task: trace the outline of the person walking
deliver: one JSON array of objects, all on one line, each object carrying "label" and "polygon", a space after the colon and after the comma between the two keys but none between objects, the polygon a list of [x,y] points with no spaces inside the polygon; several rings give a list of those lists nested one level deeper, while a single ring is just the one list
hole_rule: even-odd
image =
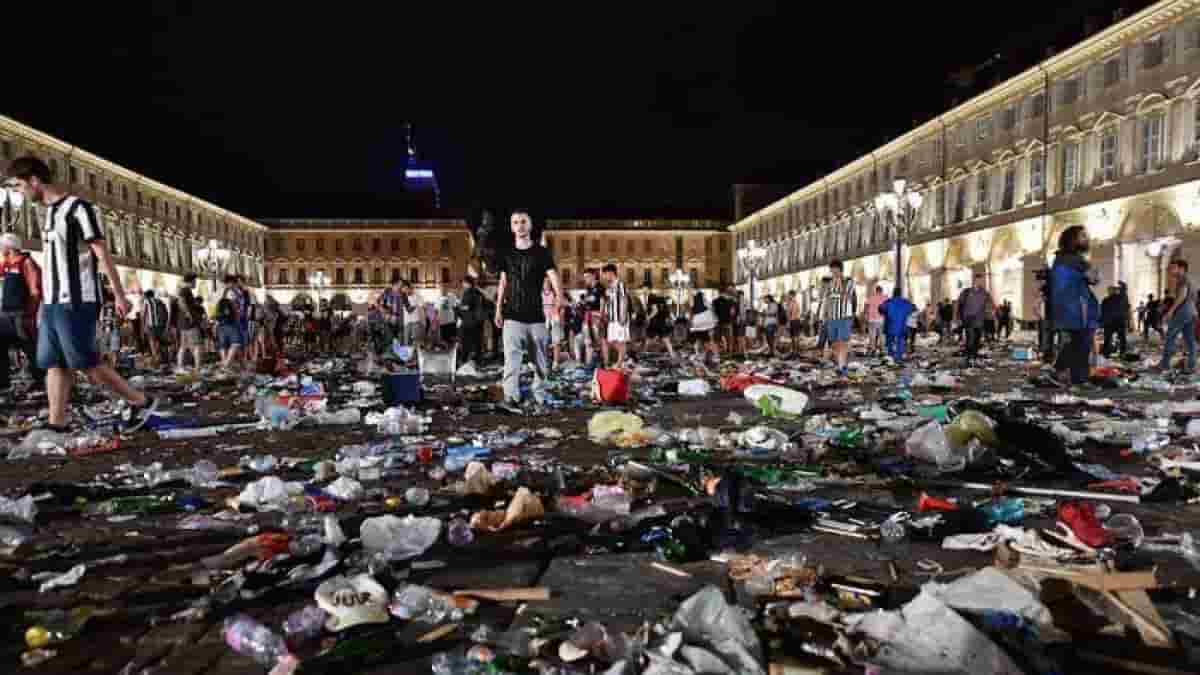
[{"label": "person walking", "polygon": [[867,297],[864,308],[864,316],[867,327],[869,353],[874,355],[883,354],[883,328],[884,318],[878,309],[888,299],[883,292],[882,286],[877,285],[872,293]]},{"label": "person walking", "polygon": [[1101,352],[1106,358],[1113,356],[1114,346],[1114,335],[1116,338],[1118,354],[1123,355],[1127,352],[1126,335],[1126,329],[1129,320],[1128,313],[1128,303],[1121,294],[1118,286],[1111,286],[1100,308],[1103,331],[1103,344]]},{"label": "person walking", "polygon": [[1060,236],[1057,250],[1051,270],[1052,329],[1065,333],[1067,338],[1061,346],[1055,365],[1056,375],[1053,380],[1061,386],[1086,384],[1090,373],[1089,359],[1094,345],[1094,333],[1100,322],[1100,305],[1090,287],[1098,282],[1098,273],[1084,257],[1090,244],[1085,226],[1076,225],[1067,228]]},{"label": "person walking", "polygon": [[475,277],[468,275],[463,278],[461,301],[458,306],[462,328],[461,342],[464,364],[474,364],[482,359],[483,343],[483,330],[488,317],[483,294],[477,287]]},{"label": "person walking", "polygon": [[894,288],[892,298],[884,301],[879,308],[881,314],[884,318],[884,328],[887,352],[895,364],[900,364],[904,361],[906,343],[909,330],[909,319],[915,317],[917,310],[916,306],[902,295],[899,288]]},{"label": "person walking", "polygon": [[652,341],[660,340],[664,346],[669,356],[673,360],[675,356],[672,343],[673,322],[666,297],[651,292],[647,300],[649,311],[647,322],[647,350]]},{"label": "person walking", "polygon": [[958,301],[958,317],[966,335],[966,367],[973,367],[979,356],[979,350],[986,318],[994,306],[991,295],[984,286],[985,282],[984,274],[975,273],[973,286],[963,290]]},{"label": "person walking", "polygon": [[532,221],[528,211],[516,210],[510,216],[510,226],[515,239],[514,247],[501,262],[495,323],[501,329],[504,354],[503,387],[506,404],[518,406],[521,402],[519,383],[524,354],[529,350],[534,371],[532,394],[536,402],[540,404],[544,401],[545,377],[549,374],[546,350],[547,336],[541,294],[544,279],[549,278],[554,288],[558,305],[562,305],[565,301],[552,253],[546,248],[532,239]]},{"label": "person walking", "polygon": [[777,336],[779,328],[780,307],[773,295],[766,295],[762,320],[767,352],[769,356],[775,356]]},{"label": "person walking", "polygon": [[804,332],[803,310],[799,295],[795,290],[790,290],[787,295],[787,301],[786,310],[788,321],[788,327],[791,340],[791,354],[798,354],[800,349],[801,338]]},{"label": "person walking", "polygon": [[856,313],[857,301],[854,285],[843,277],[843,263],[839,260],[835,260],[830,263],[830,283],[824,287],[818,306],[818,315],[823,319],[825,339],[832,348],[835,364],[840,376],[847,377],[848,351],[852,320]]},{"label": "person walking", "polygon": [[1167,325],[1166,335],[1163,354],[1159,369],[1164,372],[1170,369],[1176,337],[1182,336],[1187,350],[1186,374],[1194,374],[1196,369],[1196,335],[1195,326],[1197,314],[1195,292],[1188,278],[1188,263],[1186,259],[1178,258],[1171,261],[1168,267],[1168,274],[1170,278],[1172,302],[1165,309],[1163,318]]},{"label": "person walking", "polygon": [[[625,365],[626,351],[630,327],[630,299],[625,285],[619,278],[616,264],[608,263],[602,269],[602,278],[607,287],[603,312],[607,321],[607,328],[603,360],[607,367],[622,369]],[[609,355],[614,350],[617,355],[615,363],[609,362]]]},{"label": "person walking", "polygon": [[0,392],[5,392],[11,388],[10,348],[16,348],[25,355],[27,372],[33,381],[34,388],[44,388],[46,372],[36,366],[37,318],[42,302],[42,282],[40,265],[22,248],[21,238],[13,233],[7,233],[0,237],[0,278],[3,284],[0,294]]},{"label": "person walking", "polygon": [[158,406],[157,399],[135,389],[111,367],[101,364],[96,347],[96,329],[102,297],[100,274],[102,268],[113,287],[115,307],[121,315],[131,310],[116,266],[105,244],[103,227],[96,208],[53,182],[49,166],[38,157],[24,156],[13,161],[6,172],[15,187],[30,202],[45,205],[46,212],[42,235],[46,273],[42,275],[42,308],[39,316],[37,358],[38,366],[47,370],[47,390],[49,405],[48,430],[65,444],[68,430],[68,414],[75,370],[83,371],[92,382],[105,386],[123,398],[128,405],[122,413],[128,431],[140,429]]},{"label": "person walking", "polygon": [[1143,339],[1149,342],[1150,334],[1152,330],[1158,333],[1160,338],[1164,337],[1161,325],[1161,317],[1162,303],[1156,299],[1154,295],[1150,293],[1146,306],[1146,317],[1143,326]]}]

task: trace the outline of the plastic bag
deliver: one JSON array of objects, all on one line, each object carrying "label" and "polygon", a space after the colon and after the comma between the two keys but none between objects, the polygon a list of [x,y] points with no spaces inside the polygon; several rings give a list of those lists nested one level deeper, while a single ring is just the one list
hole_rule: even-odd
[{"label": "plastic bag", "polygon": [[720,590],[710,584],[681,603],[672,620],[670,629],[681,631],[690,643],[709,646],[739,673],[746,675],[766,675],[762,665],[762,646],[758,637],[745,614],[738,607],[728,604]]},{"label": "plastic bag", "polygon": [[435,543],[441,531],[442,521],[436,518],[409,516],[403,519],[393,515],[384,515],[364,520],[359,530],[364,550],[373,553],[379,553],[393,561],[405,560],[421,555]]},{"label": "plastic bag", "polygon": [[953,461],[954,457],[942,425],[934,420],[920,427],[909,436],[905,444],[906,454],[916,459],[936,464],[940,467]]},{"label": "plastic bag", "polygon": [[960,578],[951,583],[943,584],[932,582],[927,583],[921,588],[954,609],[975,612],[1002,611],[1016,614],[1040,626],[1051,626],[1053,619],[1047,607],[1039,601],[1037,595],[995,567],[987,567],[971,575]]}]

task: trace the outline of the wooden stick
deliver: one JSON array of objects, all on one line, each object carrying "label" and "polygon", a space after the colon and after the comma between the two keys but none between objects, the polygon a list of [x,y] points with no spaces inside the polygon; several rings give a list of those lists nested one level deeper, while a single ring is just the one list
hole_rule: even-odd
[{"label": "wooden stick", "polygon": [[417,638],[416,642],[422,643],[435,641],[455,631],[461,625],[457,623],[453,623],[443,625]]},{"label": "wooden stick", "polygon": [[679,577],[688,578],[692,577],[693,575],[683,570],[668,566],[658,562],[652,562],[651,566],[659,570]]},{"label": "wooden stick", "polygon": [[495,601],[546,601],[550,599],[550,590],[546,587],[532,587],[530,588],[480,589],[459,590],[452,593],[456,596],[470,596]]}]

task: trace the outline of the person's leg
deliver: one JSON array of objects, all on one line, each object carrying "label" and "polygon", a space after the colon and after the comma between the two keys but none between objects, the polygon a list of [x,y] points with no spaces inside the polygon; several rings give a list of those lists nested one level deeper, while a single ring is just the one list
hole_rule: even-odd
[{"label": "person's leg", "polygon": [[1112,339],[1116,328],[1108,323],[1103,326],[1103,339],[1101,353],[1104,357],[1108,357],[1111,355],[1112,345]]},{"label": "person's leg", "polygon": [[92,381],[106,386],[130,403],[139,406],[145,405],[149,399],[145,393],[135,389],[122,377],[111,368],[106,365],[98,365],[84,371]]},{"label": "person's leg", "polygon": [[504,320],[502,331],[502,345],[504,360],[502,383],[505,400],[509,402],[518,402],[520,398],[519,382],[524,350],[523,340],[524,336],[520,330],[520,324],[510,320]]},{"label": "person's leg", "polygon": [[906,345],[907,336],[903,332],[897,335],[896,346],[896,354],[894,358],[897,364],[903,362],[905,357]]},{"label": "person's leg", "polygon": [[1181,330],[1187,351],[1186,372],[1189,374],[1194,374],[1196,367],[1196,352],[1197,348],[1195,328],[1195,319],[1190,317],[1181,321]]},{"label": "person's leg", "polygon": [[1117,329],[1117,336],[1118,352],[1121,356],[1128,352],[1127,337],[1127,326],[1125,322],[1122,322]]},{"label": "person's leg", "polygon": [[[10,359],[9,351],[15,342],[13,338],[8,336],[0,335],[0,389],[7,389],[11,386]],[[7,319],[0,319],[0,323],[8,321]],[[4,330],[4,327],[0,327],[0,330]]]},{"label": "person's leg", "polygon": [[1168,331],[1166,335],[1162,358],[1160,364],[1161,370],[1168,370],[1171,366],[1171,362],[1174,350],[1175,341],[1179,331],[1176,326],[1176,322],[1172,321],[1168,326]]},{"label": "person's leg", "polygon": [[73,384],[73,374],[70,369],[56,367],[47,369],[47,391],[49,410],[49,425],[54,428],[61,428],[67,425],[67,408],[71,388]]},{"label": "person's leg", "polygon": [[1079,384],[1083,384],[1089,381],[1090,375],[1090,359],[1092,351],[1094,347],[1094,331],[1088,330],[1078,331],[1078,344],[1076,347],[1075,362],[1075,369],[1072,373],[1072,377],[1073,383]]},{"label": "person's leg", "polygon": [[529,336],[527,340],[533,347],[532,361],[534,368],[534,374],[531,392],[536,403],[545,403],[545,381],[550,371],[549,366],[549,358],[546,346],[547,340],[546,327],[544,323],[525,324]]}]

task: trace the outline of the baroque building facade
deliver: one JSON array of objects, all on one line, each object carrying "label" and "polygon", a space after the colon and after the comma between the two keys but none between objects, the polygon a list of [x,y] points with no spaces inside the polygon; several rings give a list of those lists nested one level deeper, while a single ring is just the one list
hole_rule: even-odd
[{"label": "baroque building facade", "polygon": [[[266,228],[261,224],[199,198],[153,180],[9,118],[0,116],[0,172],[9,161],[29,153],[49,163],[55,179],[73,193],[94,203],[101,213],[107,240],[125,287],[132,294],[148,288],[174,293],[183,275],[191,271],[201,275],[200,292],[206,295],[212,292],[213,282],[199,266],[196,252],[213,241],[230,253],[223,271],[241,274],[248,285],[261,290],[263,278],[263,254]],[[40,263],[44,207],[26,203],[15,205],[7,192],[0,194],[0,216],[4,230],[18,233]]]},{"label": "baroque building facade", "polygon": [[[983,274],[997,301],[1010,300],[1018,318],[1033,319],[1040,292],[1034,273],[1052,261],[1060,232],[1072,225],[1086,225],[1092,241],[1091,261],[1101,270],[1101,287],[1125,281],[1133,303],[1163,292],[1166,264],[1175,256],[1200,261],[1200,0],[1163,0],[1103,30],[812,183],[738,221],[731,228],[738,250],[754,241],[768,250],[757,276],[762,294],[796,290],[809,299],[834,258],[844,261],[845,273],[863,289],[879,284],[889,293],[898,272],[904,274],[904,291],[919,307],[956,295],[977,274]],[[895,234],[874,207],[874,198],[902,177],[925,197],[896,270]],[[748,287],[749,271],[733,256],[738,284]]]},{"label": "baroque building facade", "polygon": [[285,304],[305,305],[318,298],[332,302],[335,308],[363,312],[379,293],[396,281],[409,281],[421,297],[431,301],[438,296],[441,282],[450,283],[458,294],[460,281],[469,273],[474,241],[465,219],[269,219],[261,221],[270,227],[266,245],[266,290],[276,299]]},{"label": "baroque building facade", "polygon": [[630,290],[648,284],[659,291],[671,288],[670,275],[679,268],[690,276],[692,288],[713,289],[733,283],[731,235],[727,231],[728,221],[698,219],[694,220],[676,219],[622,220],[588,219],[550,219],[545,223],[544,242],[553,252],[561,280],[567,288],[577,288],[582,282],[583,272],[589,268],[599,269],[609,262],[617,266],[619,276]]}]

